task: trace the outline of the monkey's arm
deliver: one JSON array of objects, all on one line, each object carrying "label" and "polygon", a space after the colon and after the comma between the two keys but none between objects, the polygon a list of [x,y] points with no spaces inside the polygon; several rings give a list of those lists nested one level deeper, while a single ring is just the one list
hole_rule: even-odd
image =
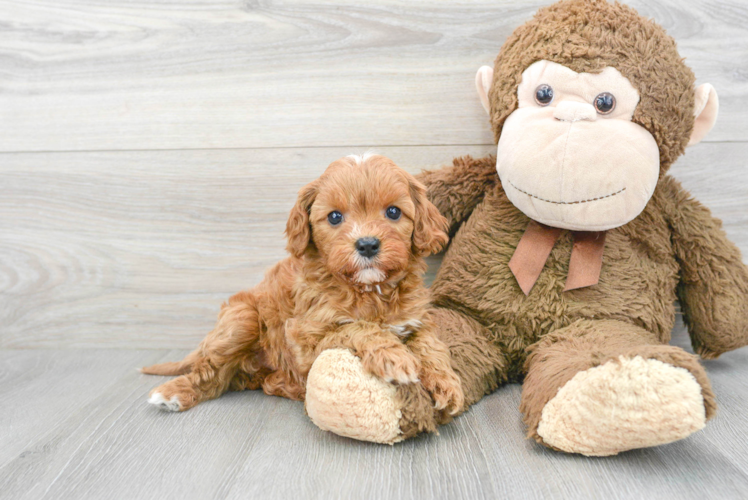
[{"label": "monkey's arm", "polygon": [[500,182],[496,170],[496,158],[492,156],[476,159],[467,156],[454,159],[452,165],[433,171],[424,171],[415,177],[427,187],[429,199],[447,219],[449,226],[449,232],[450,236],[454,234],[457,228],[472,212],[482,199],[487,190]]},{"label": "monkey's arm", "polygon": [[695,352],[707,359],[717,358],[720,354],[748,344],[748,270],[736,245],[727,239],[720,220],[713,217],[708,209],[693,198],[673,178],[665,178],[663,184],[669,184],[670,192],[668,198],[670,222],[674,248],[681,272],[678,295]]}]

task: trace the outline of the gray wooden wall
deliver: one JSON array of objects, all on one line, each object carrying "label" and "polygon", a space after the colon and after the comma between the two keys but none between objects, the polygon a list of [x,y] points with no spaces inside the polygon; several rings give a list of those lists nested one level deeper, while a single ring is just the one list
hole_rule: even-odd
[{"label": "gray wooden wall", "polygon": [[[116,2],[108,0],[43,0],[28,2],[0,0],[0,348],[83,347],[190,348],[210,329],[222,299],[261,280],[263,270],[283,255],[283,227],[297,190],[338,157],[371,149],[389,156],[410,171],[441,165],[462,154],[483,155],[494,150],[488,122],[472,87],[476,68],[491,63],[504,39],[546,1],[369,1],[364,8],[335,1],[298,2],[175,0]],[[637,0],[630,3],[668,28],[701,82],[711,82],[720,93],[720,122],[703,143],[692,148],[671,171],[724,221],[728,234],[748,254],[748,4],[739,0]]]}]

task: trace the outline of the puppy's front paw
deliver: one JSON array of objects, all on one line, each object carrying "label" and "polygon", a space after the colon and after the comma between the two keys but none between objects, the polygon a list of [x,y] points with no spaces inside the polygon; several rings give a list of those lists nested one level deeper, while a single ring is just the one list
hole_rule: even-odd
[{"label": "puppy's front paw", "polygon": [[196,405],[198,401],[196,394],[192,386],[186,378],[182,376],[165,383],[151,391],[149,395],[148,403],[152,404],[163,410],[170,411],[184,411]]},{"label": "puppy's front paw", "polygon": [[420,368],[418,360],[403,346],[399,345],[370,351],[365,351],[361,357],[363,366],[366,371],[375,375],[388,382],[396,382],[400,384],[415,383],[419,381],[418,373]]},{"label": "puppy's front paw", "polygon": [[464,405],[464,394],[459,379],[454,372],[447,373],[433,372],[423,374],[422,379],[423,386],[431,393],[437,410],[447,410],[452,416],[461,411]]}]

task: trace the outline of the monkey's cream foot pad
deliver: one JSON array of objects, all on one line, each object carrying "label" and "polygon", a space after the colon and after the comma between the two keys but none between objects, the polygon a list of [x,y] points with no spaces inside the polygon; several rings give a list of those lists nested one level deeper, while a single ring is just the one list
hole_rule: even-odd
[{"label": "monkey's cream foot pad", "polygon": [[361,361],[347,349],[330,349],[322,352],[315,361],[308,375],[305,404],[308,415],[317,426],[324,430],[332,431],[336,434],[360,440],[381,443],[392,444],[401,440],[399,423],[401,416],[400,409],[396,401],[396,390],[394,385],[385,382],[374,376],[364,372]]},{"label": "monkey's cream foot pad", "polygon": [[557,395],[547,403],[542,412],[538,433],[547,444],[564,451],[591,456],[609,456],[628,450],[665,444],[684,438],[705,426],[706,419],[701,387],[693,376],[685,369],[658,361],[637,356],[633,358],[624,357],[578,373],[558,391]]}]

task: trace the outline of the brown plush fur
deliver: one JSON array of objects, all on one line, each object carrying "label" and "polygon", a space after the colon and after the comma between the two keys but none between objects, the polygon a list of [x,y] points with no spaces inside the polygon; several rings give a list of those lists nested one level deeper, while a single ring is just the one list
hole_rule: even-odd
[{"label": "brown plush fur", "polygon": [[[716,405],[706,376],[695,358],[676,347],[666,346],[674,323],[676,291],[680,299],[695,350],[705,358],[748,344],[748,272],[736,247],[728,241],[717,220],[670,176],[663,177],[645,211],[630,223],[608,232],[599,285],[563,293],[573,241],[566,230],[552,251],[542,274],[529,296],[523,294],[507,265],[529,221],[508,199],[495,172],[493,157],[477,160],[458,158],[452,167],[423,174],[422,179],[429,184],[429,196],[451,222],[460,223],[450,208],[455,200],[459,214],[463,206],[478,203],[472,214],[463,222],[446,255],[432,289],[440,338],[450,347],[454,369],[461,378],[468,406],[507,380],[521,381],[529,371],[535,375],[525,381],[522,410],[531,436],[537,438],[536,429],[543,406],[554,393],[579,370],[596,366],[621,355],[657,359],[689,370],[701,385],[708,417],[713,416]],[[535,370],[532,365],[557,341],[558,363],[567,362],[566,369],[540,364]],[[569,354],[586,345],[588,350],[575,361]],[[449,186],[454,184],[466,196],[456,200]],[[571,342],[581,331],[587,337],[586,344]],[[494,175],[491,183],[477,182],[483,176]]]},{"label": "brown plush fur", "polygon": [[[658,26],[626,6],[594,0],[570,0],[539,10],[535,18],[516,30],[502,48],[495,65],[494,83],[489,93],[493,128],[498,140],[504,120],[517,108],[517,88],[523,71],[534,62],[545,58],[580,72],[598,72],[606,66],[615,66],[638,90],[642,98],[632,120],[650,131],[660,148],[661,178],[645,210],[634,220],[607,233],[600,280],[596,286],[564,292],[573,240],[568,231],[563,231],[530,295],[525,296],[507,265],[530,220],[509,201],[496,174],[496,159],[456,158],[451,166],[419,176],[428,189],[428,196],[445,217],[454,236],[432,288],[439,337],[449,346],[455,371],[461,379],[468,406],[507,380],[524,381],[522,408],[529,435],[542,442],[536,431],[543,407],[569,379],[579,372],[625,356],[653,359],[687,369],[701,386],[707,418],[714,415],[716,404],[707,377],[694,356],[668,344],[675,317],[674,301],[679,298],[695,351],[706,359],[748,344],[748,271],[737,248],[726,237],[718,220],[665,172],[686,147],[693,124],[694,76],[677,54],[674,41]],[[433,422],[432,416],[422,415],[422,421]],[[418,426],[408,421],[409,430]]]},{"label": "brown plush fur", "polygon": [[[445,220],[426,198],[424,186],[383,156],[347,157],[331,164],[322,177],[303,188],[286,224],[290,257],[270,269],[261,283],[251,290],[235,294],[221,309],[216,327],[196,350],[179,363],[167,363],[142,369],[144,373],[183,375],[152,390],[166,401],[177,399],[182,411],[206,399],[216,398],[227,390],[262,389],[269,394],[303,400],[306,377],[316,357],[324,349],[343,347],[351,349],[362,361],[365,370],[389,381],[405,384],[421,381],[414,389],[428,404],[432,422],[434,406],[446,415],[464,406],[459,380],[451,368],[448,348],[435,337],[436,327],[428,312],[429,296],[421,278],[426,268],[422,256],[439,250],[446,243]],[[377,237],[381,242],[380,252],[368,261],[356,253],[355,241],[362,237]],[[402,216],[396,222],[385,217],[385,210],[392,205],[402,209]],[[336,210],[344,215],[343,223],[334,226],[328,222],[327,215]]]}]

